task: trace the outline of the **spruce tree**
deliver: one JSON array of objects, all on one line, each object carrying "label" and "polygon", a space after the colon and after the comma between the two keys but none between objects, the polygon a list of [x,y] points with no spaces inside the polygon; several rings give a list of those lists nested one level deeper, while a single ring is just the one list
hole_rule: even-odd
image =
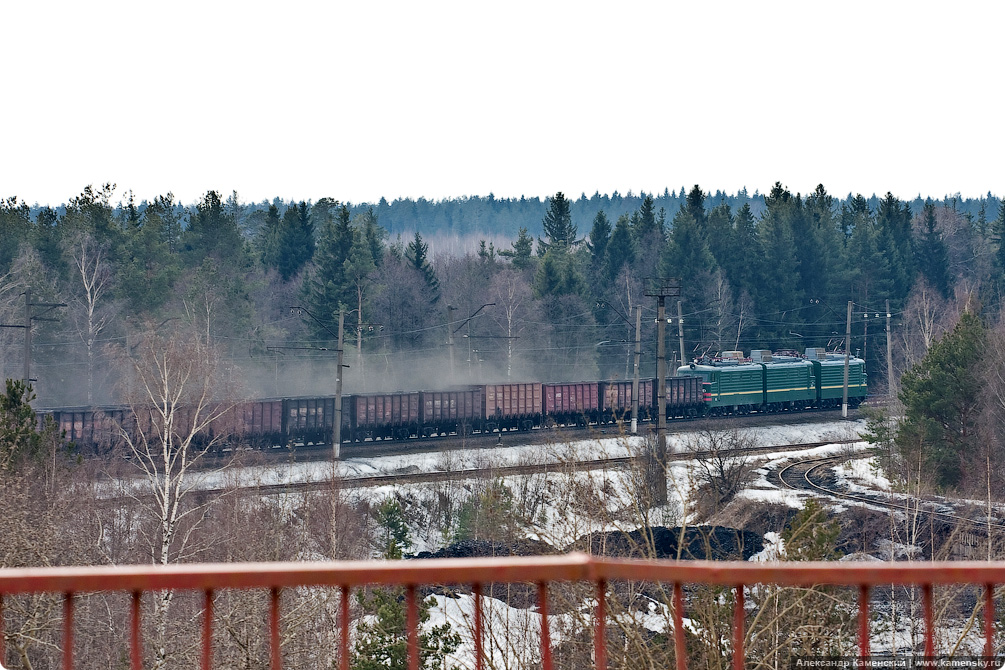
[{"label": "spruce tree", "polygon": [[[331,327],[332,322],[337,324],[339,308],[347,309],[356,303],[354,287],[346,265],[352,257],[353,247],[360,235],[353,230],[348,209],[344,204],[336,210],[335,216],[326,219],[319,230],[316,252],[302,287],[302,298],[314,315]],[[328,330],[319,326],[313,320],[308,319],[312,333],[324,339],[330,339],[331,335]]]},{"label": "spruce tree", "polygon": [[924,206],[922,217],[923,230],[918,243],[917,259],[919,271],[933,287],[940,292],[943,297],[948,298],[950,294],[951,282],[948,266],[948,251],[937,226],[934,204],[929,199]]},{"label": "spruce tree", "polygon": [[1005,196],[1000,200],[997,217],[992,223],[992,227],[997,239],[997,247],[995,255],[995,264],[1000,276],[1005,278]]},{"label": "spruce tree", "polygon": [[655,213],[653,196],[646,194],[642,203],[634,218],[633,227],[632,231],[635,239],[638,243],[648,243],[659,229]]},{"label": "spruce tree", "polygon": [[423,242],[420,234],[416,232],[414,238],[406,247],[405,252],[405,256],[410,266],[415,270],[422,275],[427,286],[430,290],[431,294],[430,303],[434,304],[439,300],[440,294],[440,289],[438,280],[432,267],[427,258],[428,248],[428,244]]},{"label": "spruce tree", "polygon": [[591,267],[595,269],[602,267],[606,257],[606,251],[612,230],[611,225],[604,211],[600,209],[594,219],[592,227],[587,240],[586,245],[591,255]]},{"label": "spruce tree", "polygon": [[607,279],[612,282],[619,275],[626,264],[631,265],[635,259],[635,249],[632,238],[628,214],[623,214],[619,218],[607,246]]},{"label": "spruce tree", "polygon": [[282,220],[280,216],[278,207],[271,202],[265,215],[264,223],[259,231],[257,242],[261,263],[265,269],[277,269],[279,262],[279,254]]},{"label": "spruce tree", "polygon": [[557,192],[555,196],[549,199],[549,208],[542,222],[543,229],[549,241],[545,242],[538,237],[538,255],[543,257],[552,246],[568,249],[576,242],[577,228],[572,222],[571,205],[562,192]]},{"label": "spruce tree", "polygon": [[889,191],[880,203],[876,218],[876,225],[879,232],[880,247],[887,259],[891,273],[891,299],[894,305],[901,304],[910,291],[916,272],[915,256],[913,246],[910,205],[900,202]]},{"label": "spruce tree", "polygon": [[314,229],[309,206],[303,201],[298,204],[294,203],[284,213],[278,241],[275,265],[284,281],[288,281],[299,272],[313,256],[315,248]]}]

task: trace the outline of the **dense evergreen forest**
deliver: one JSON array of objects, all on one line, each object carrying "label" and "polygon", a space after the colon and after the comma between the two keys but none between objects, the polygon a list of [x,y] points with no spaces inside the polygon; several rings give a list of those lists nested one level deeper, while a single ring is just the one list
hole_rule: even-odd
[{"label": "dense evergreen forest", "polygon": [[[110,184],[89,188],[59,207],[30,206],[13,197],[0,203],[0,323],[19,327],[25,319],[25,289],[31,289],[32,371],[41,405],[115,402],[118,358],[140,331],[197,328],[218,350],[245,394],[263,396],[332,392],[338,311],[344,310],[348,391],[429,387],[476,380],[613,378],[629,376],[636,308],[642,308],[643,375],[655,372],[655,299],[645,296],[650,278],[680,278],[685,357],[736,349],[802,349],[808,346],[844,347],[846,303],[854,301],[852,350],[867,359],[873,390],[886,388],[886,301],[891,305],[895,375],[918,360],[969,300],[995,319],[1005,284],[1005,207],[998,198],[932,200],[830,195],[822,185],[809,194],[793,193],[779,182],[766,194],[704,192],[699,186],[675,192],[511,199],[485,197],[350,204],[327,198],[314,202],[246,202],[211,191],[191,206],[169,194],[139,203]],[[2,328],[0,334],[0,371],[6,377],[22,377],[24,328]],[[671,300],[668,351],[677,352],[677,305]]]}]

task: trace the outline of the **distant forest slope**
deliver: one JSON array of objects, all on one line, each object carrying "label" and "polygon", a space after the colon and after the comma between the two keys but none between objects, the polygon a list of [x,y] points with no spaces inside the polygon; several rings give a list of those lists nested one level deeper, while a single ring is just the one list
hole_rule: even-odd
[{"label": "distant forest slope", "polygon": [[[542,234],[542,221],[548,206],[548,197],[497,198],[490,194],[436,200],[404,198],[388,201],[383,197],[377,203],[346,203],[352,216],[373,209],[382,225],[393,237],[418,232],[424,236],[501,236],[515,238],[522,226],[534,237]],[[572,215],[576,221],[592,221],[600,210],[611,220],[637,211],[647,195],[653,198],[655,211],[663,210],[669,220],[686,200],[686,189],[681,187],[676,192],[666,189],[660,194],[641,192],[582,195],[574,199],[570,198]],[[256,203],[242,203],[236,191],[226,200],[237,216],[237,224],[247,236],[253,237],[263,224],[270,205],[276,206],[281,216],[294,202],[277,198]],[[963,198],[958,195],[947,195],[933,201],[936,206],[949,208],[972,221],[993,219],[1001,201],[989,192],[984,198]],[[756,218],[765,211],[765,196],[757,191],[749,194],[745,189],[731,194],[716,190],[705,195],[709,206],[725,203],[735,212],[746,203]],[[913,212],[920,212],[926,200],[917,196],[907,202]],[[876,211],[882,198],[874,194],[864,199],[871,210]],[[835,198],[835,207],[849,204],[856,197],[850,193],[842,198]],[[182,214],[195,204],[176,203],[177,213]],[[65,213],[66,203],[51,208],[57,215]],[[29,208],[34,218],[44,208],[37,205]],[[148,203],[142,200],[135,205],[141,214]],[[115,211],[120,215],[125,204],[120,202]]]},{"label": "distant forest slope", "polygon": [[[768,193],[721,194],[694,187],[673,192],[514,199],[476,197],[353,204],[326,197],[314,202],[243,202],[238,195],[209,191],[195,204],[178,203],[170,193],[142,203],[111,185],[90,186],[59,207],[30,206],[13,197],[0,201],[0,324],[14,326],[0,329],[0,375],[23,376],[25,302],[31,300],[31,372],[41,404],[82,405],[119,401],[129,376],[121,364],[143,335],[191,329],[225,363],[227,392],[263,396],[333,393],[333,344],[342,311],[349,368],[345,381],[347,392],[438,387],[489,380],[589,380],[630,376],[637,310],[642,310],[642,375],[655,375],[655,301],[646,295],[650,278],[679,278],[683,340],[667,348],[678,362],[725,350],[843,348],[847,302],[854,302],[851,349],[866,359],[872,390],[887,387],[887,303],[893,328],[889,341],[895,377],[912,365],[955,323],[964,305],[979,305],[987,323],[996,323],[1005,293],[1005,207],[998,197],[903,201],[895,195],[832,197],[822,185],[809,194],[794,193],[778,182]],[[678,324],[675,299],[667,314]]]}]

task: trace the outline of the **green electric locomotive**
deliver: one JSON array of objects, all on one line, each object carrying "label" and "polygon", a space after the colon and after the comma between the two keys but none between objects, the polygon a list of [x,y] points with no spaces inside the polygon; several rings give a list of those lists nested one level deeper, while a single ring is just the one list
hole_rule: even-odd
[{"label": "green electric locomotive", "polygon": [[[770,413],[782,411],[837,407],[841,405],[844,392],[844,354],[825,353],[819,349],[807,349],[805,356],[791,352],[777,353],[761,350],[752,351],[750,357],[744,357],[741,351],[724,352],[717,357],[706,357],[678,368],[677,375],[698,375],[705,381],[705,406],[707,415],[747,414],[753,411]],[[849,362],[848,396],[850,406],[856,408],[865,397],[867,390],[864,360],[852,356]]]}]

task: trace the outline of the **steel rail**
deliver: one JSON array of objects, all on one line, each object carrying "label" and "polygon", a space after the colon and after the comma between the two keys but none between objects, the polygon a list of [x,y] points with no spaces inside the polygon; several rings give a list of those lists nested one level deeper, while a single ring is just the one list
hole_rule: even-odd
[{"label": "steel rail", "polygon": [[990,527],[999,530],[1005,530],[1005,523],[991,521],[989,525],[987,518],[981,519],[976,519],[957,514],[921,507],[921,503],[935,504],[919,498],[913,498],[918,501],[918,505],[913,507],[909,504],[874,499],[866,496],[843,492],[823,486],[813,481],[811,477],[813,471],[830,463],[846,458],[845,456],[829,456],[816,459],[807,459],[790,464],[778,472],[778,478],[786,486],[794,490],[801,489],[785,480],[784,473],[792,468],[811,463],[815,463],[804,472],[802,478],[811,489],[841,500],[853,501],[877,507],[883,507],[908,513],[919,513],[958,522],[968,523],[983,529]]}]

